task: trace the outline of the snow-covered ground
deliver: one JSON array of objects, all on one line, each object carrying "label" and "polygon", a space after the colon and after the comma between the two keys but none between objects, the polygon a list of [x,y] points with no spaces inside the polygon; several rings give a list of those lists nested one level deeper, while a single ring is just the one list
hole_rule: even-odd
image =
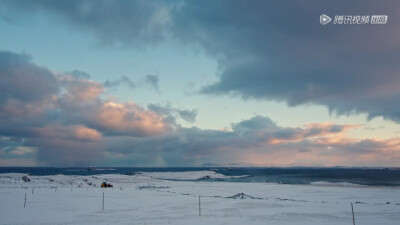
[{"label": "snow-covered ground", "polygon": [[[346,183],[332,186],[327,183],[317,183],[313,185],[290,185],[263,183],[205,182],[199,181],[175,181],[163,180],[158,178],[179,180],[196,179],[206,176],[217,178],[228,178],[210,171],[180,173],[141,173],[130,175],[67,176],[63,175],[49,176],[28,176],[31,182],[25,182],[21,179],[25,174],[0,174],[0,224],[96,224],[180,224],[184,225],[207,224],[302,224],[306,225],[339,224],[352,224],[352,216],[350,202],[354,202],[354,207],[356,224],[369,225],[400,225],[400,187],[375,187],[351,186]],[[113,184],[115,188],[105,189],[98,188],[103,181]],[[199,216],[199,196],[201,196],[201,216]],[[104,212],[102,208],[102,201],[104,191]],[[26,206],[24,209],[24,201],[26,193]]]}]

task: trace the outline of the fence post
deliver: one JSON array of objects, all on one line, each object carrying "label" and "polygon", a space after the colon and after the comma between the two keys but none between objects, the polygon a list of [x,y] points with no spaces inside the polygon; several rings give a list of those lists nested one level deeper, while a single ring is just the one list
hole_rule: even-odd
[{"label": "fence post", "polygon": [[201,198],[199,194],[199,216],[201,216],[201,202],[200,198]]},{"label": "fence post", "polygon": [[25,194],[24,205],[24,209],[26,206],[26,193]]},{"label": "fence post", "polygon": [[34,192],[34,186],[32,189],[32,195]]},{"label": "fence post", "polygon": [[104,211],[104,191],[103,193],[102,206],[102,211]]},{"label": "fence post", "polygon": [[353,221],[353,225],[355,225],[355,220],[354,213],[353,204],[351,201],[352,215]]}]

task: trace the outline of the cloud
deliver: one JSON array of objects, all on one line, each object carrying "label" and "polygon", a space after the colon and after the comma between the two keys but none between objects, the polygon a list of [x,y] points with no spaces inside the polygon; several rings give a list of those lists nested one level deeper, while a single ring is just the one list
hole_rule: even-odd
[{"label": "cloud", "polygon": [[[160,42],[167,34],[170,21],[169,7],[161,1],[147,1],[143,0],[131,1],[124,0],[119,2],[105,1],[81,1],[55,2],[47,0],[40,0],[36,2],[26,1],[23,0],[18,2],[12,1],[6,1],[2,2],[3,5],[19,11],[32,13],[42,11],[50,12],[55,15],[61,20],[64,21],[70,26],[83,32],[89,32],[98,38],[100,44],[109,45],[134,45],[139,47],[144,43],[151,44]],[[8,18],[13,16],[6,14]]]},{"label": "cloud", "polygon": [[162,115],[169,115],[173,113],[175,111],[176,111],[174,108],[169,105],[161,106],[163,105],[155,104],[149,104],[148,107],[149,109],[158,113]]},{"label": "cloud", "polygon": [[6,51],[0,51],[0,77],[1,75],[0,84],[0,103],[3,104],[9,99],[14,99],[20,101],[40,101],[49,96],[58,93],[59,89],[58,82],[51,72],[45,68],[35,65],[30,62],[30,57],[25,54],[18,54]]},{"label": "cloud", "polygon": [[77,70],[70,70],[72,71],[68,71],[64,73],[67,74],[79,79],[79,78],[84,79],[90,79],[90,74],[87,73],[83,71]]},{"label": "cloud", "polygon": [[105,88],[102,84],[91,80],[87,80],[84,76],[73,76],[66,74],[57,74],[44,67],[32,63],[29,56],[0,50],[0,103],[0,137],[5,143],[2,152],[8,156],[24,156],[30,152],[26,150],[32,148],[37,149],[37,155],[30,154],[31,158],[36,156],[40,163],[55,165],[85,165],[93,163],[102,158],[106,151],[102,144],[103,136],[116,136],[143,137],[161,134],[170,130],[175,124],[170,123],[162,116],[153,111],[147,110],[133,102],[117,102],[100,98]]},{"label": "cloud", "polygon": [[[399,102],[400,96],[398,89],[400,82],[398,57],[400,53],[395,46],[399,46],[400,34],[396,21],[400,20],[398,12],[400,8],[399,2],[393,0],[382,3],[374,1],[358,1],[351,3],[347,1],[325,1],[312,4],[302,1],[291,2],[259,1],[250,3],[243,1],[149,1],[124,1],[120,2],[102,1],[69,1],[65,2],[43,1],[2,1],[3,5],[14,12],[42,12],[51,13],[75,28],[95,35],[101,43],[134,46],[152,45],[164,41],[179,41],[184,44],[198,46],[218,61],[219,67],[218,81],[203,86],[201,93],[211,95],[230,95],[239,96],[246,99],[272,100],[285,102],[291,106],[310,104],[324,105],[337,114],[366,113],[371,118],[380,116],[400,123],[400,108],[393,102]],[[336,25],[321,26],[318,19],[321,12],[330,15],[359,15],[388,14],[389,23],[381,26],[363,25],[352,26]]]},{"label": "cloud", "polygon": [[37,157],[34,159],[41,164],[49,166],[86,166],[95,165],[103,160],[105,152],[104,148],[100,142],[87,141],[85,142],[68,139],[40,137],[40,138],[28,138],[25,144],[29,146],[34,146],[38,148]]},{"label": "cloud", "polygon": [[379,27],[365,26],[321,26],[318,22],[318,17],[322,12],[329,15],[342,14],[346,15],[361,14],[371,15],[379,11],[389,15],[391,22],[399,19],[396,12],[400,6],[398,2],[390,1],[383,4],[370,1],[352,5],[344,1],[332,3],[326,2],[310,5],[300,1],[292,3],[263,1],[251,5],[241,1],[229,2],[221,2],[210,4],[213,10],[209,10],[207,3],[203,2],[185,2],[179,12],[174,15],[174,25],[178,31],[177,37],[181,38],[186,42],[194,42],[205,48],[207,52],[217,58],[221,71],[218,75],[218,81],[205,86],[201,89],[201,93],[213,95],[229,94],[247,99],[272,100],[285,102],[291,106],[311,103],[326,106],[333,112],[340,114],[355,113],[367,113],[370,118],[379,116],[399,122],[400,116],[398,107],[392,103],[400,100],[400,95],[397,87],[400,83],[398,72],[400,68],[395,59],[399,58],[399,51],[391,47],[399,45],[400,32],[395,28],[396,22]]},{"label": "cloud", "polygon": [[94,81],[89,80],[85,80],[78,78],[73,77],[69,76],[61,75],[57,78],[59,78],[59,82],[61,83],[62,87],[67,89],[65,94],[61,97],[68,99],[68,101],[73,102],[82,102],[91,101],[97,99],[104,90],[104,86],[99,83]]},{"label": "cloud", "polygon": [[35,147],[23,146],[24,139],[5,137],[0,137],[0,165],[5,166],[37,166],[37,162],[35,159],[37,153],[37,149]]},{"label": "cloud", "polygon": [[178,110],[178,112],[181,118],[190,123],[192,123],[196,121],[196,118],[198,113],[196,109],[192,109],[194,110]]},{"label": "cloud", "polygon": [[169,125],[165,123],[164,118],[152,111],[148,111],[134,103],[127,103],[121,104],[109,101],[104,103],[98,108],[94,108],[88,111],[84,118],[88,123],[108,134],[114,134],[136,136],[143,136],[154,135],[162,133],[169,129]]},{"label": "cloud", "polygon": [[188,110],[186,109],[179,109],[175,108],[168,104],[166,105],[153,104],[149,104],[147,108],[162,115],[169,117],[171,121],[175,121],[175,117],[179,117],[189,123],[192,123],[196,122],[196,118],[198,113],[197,109]]},{"label": "cloud", "polygon": [[[130,166],[199,166],[209,163],[223,164],[238,163],[252,165],[316,165],[381,165],[394,166],[398,163],[400,148],[400,139],[377,140],[373,139],[359,140],[346,137],[346,131],[361,127],[353,124],[341,125],[330,123],[317,123],[307,124],[301,127],[283,127],[278,125],[268,117],[258,116],[233,123],[230,131],[202,129],[196,127],[186,128],[176,123],[175,117],[179,116],[188,122],[194,122],[198,110],[177,109],[169,105],[148,104],[147,110],[133,102],[118,102],[102,99],[104,86],[97,82],[66,74],[56,74],[45,68],[34,64],[26,55],[9,52],[0,51],[3,61],[0,65],[1,85],[7,88],[1,90],[0,121],[0,145],[1,165],[87,166],[91,165]],[[27,84],[25,78],[32,82]]]},{"label": "cloud", "polygon": [[300,149],[297,151],[302,152],[310,152],[310,150],[306,149]]},{"label": "cloud", "polygon": [[21,146],[21,142],[24,140],[6,137],[0,137],[0,155],[4,158],[21,158],[21,156],[25,156],[33,154],[35,151],[35,149],[30,147]]},{"label": "cloud", "polygon": [[122,76],[117,79],[113,80],[107,80],[104,84],[105,87],[110,88],[114,88],[121,85],[125,85],[131,89],[134,89],[136,86],[136,84],[129,78],[125,76]]},{"label": "cloud", "polygon": [[[232,131],[207,130],[194,127],[190,128],[180,128],[160,135],[143,138],[112,137],[107,143],[118,158],[119,162],[126,166],[133,162],[137,165],[157,165],[161,161],[162,165],[173,166],[199,166],[210,163],[226,165],[234,163],[263,166],[334,166],[338,165],[353,166],[361,166],[365,165],[374,166],[396,166],[400,150],[400,143],[399,139],[380,140],[370,139],[363,140],[347,138],[345,133],[352,129],[357,129],[359,125],[340,125],[329,123],[316,123],[293,128],[278,126],[267,117],[255,116],[255,117],[232,124]],[[256,125],[255,121],[260,121],[262,125]]]},{"label": "cloud", "polygon": [[[171,40],[198,47],[217,60],[219,66],[218,81],[203,86],[200,92],[209,95],[234,95],[246,99],[273,100],[285,102],[291,106],[311,103],[325,106],[339,114],[366,113],[371,117],[380,116],[400,123],[399,92],[398,87],[400,83],[398,62],[400,33],[397,27],[399,3],[395,1],[376,2],[366,1],[350,3],[346,1],[320,2],[311,5],[301,0],[293,3],[266,1],[249,3],[244,1],[192,1],[178,2],[144,1],[100,2],[84,1],[1,1],[2,5],[14,18],[34,12],[48,12],[77,30],[95,35],[100,44],[141,47]],[[300,165],[399,166],[400,140],[396,138],[383,140],[375,139],[354,139],[346,136],[347,130],[356,129],[359,125],[339,125],[331,123],[310,124],[300,127],[281,127],[266,117],[258,116],[232,124],[232,131],[207,130],[195,127],[185,128],[175,124],[175,114],[185,119],[175,108],[152,105],[146,109],[132,102],[122,103],[101,99],[104,86],[81,75],[56,75],[48,69],[32,63],[28,55],[0,51],[0,136],[7,139],[0,153],[9,157],[0,159],[0,165],[12,165],[18,156],[37,157],[37,161],[30,158],[20,158],[25,164],[82,165],[104,164],[133,166],[190,166],[208,163],[225,163],[238,162],[261,165],[279,166]],[[378,12],[389,15],[389,23],[382,26],[340,26],[332,25],[322,26],[317,22],[320,14],[370,15]],[[33,153],[22,154],[21,147],[36,149]]]},{"label": "cloud", "polygon": [[146,75],[145,80],[146,83],[152,88],[157,91],[159,90],[159,79],[157,75]]},{"label": "cloud", "polygon": [[102,134],[96,130],[94,129],[89,128],[82,125],[51,125],[44,127],[32,128],[35,135],[33,136],[40,137],[44,137],[54,139],[71,139],[79,141],[97,141],[101,139],[102,138]]},{"label": "cloud", "polygon": [[260,116],[256,116],[248,120],[244,120],[238,123],[234,124],[231,125],[233,130],[236,131],[240,132],[243,131],[260,130],[272,128],[276,128],[277,127],[275,123],[269,118]]},{"label": "cloud", "polygon": [[[104,82],[104,86],[107,88],[112,88],[112,89],[122,85],[124,85],[131,89],[133,89],[137,87],[137,86],[134,81],[132,81],[129,77],[125,76],[119,76],[121,77],[111,80],[109,79]],[[159,90],[159,79],[157,75],[146,75],[144,81],[144,83],[148,85],[151,88],[157,91]]]}]

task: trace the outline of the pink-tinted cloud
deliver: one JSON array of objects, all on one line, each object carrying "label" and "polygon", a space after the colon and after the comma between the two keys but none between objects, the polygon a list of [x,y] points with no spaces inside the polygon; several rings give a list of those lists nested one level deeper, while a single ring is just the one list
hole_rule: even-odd
[{"label": "pink-tinted cloud", "polygon": [[162,133],[169,129],[169,125],[164,122],[164,118],[154,112],[145,109],[132,102],[122,104],[109,101],[101,104],[101,105],[90,117],[86,118],[92,124],[107,132],[112,133],[129,135],[134,136],[143,136],[154,135]]},{"label": "pink-tinted cloud", "polygon": [[102,134],[96,130],[94,129],[89,128],[82,125],[49,125],[49,126],[38,128],[32,128],[33,132],[34,132],[36,137],[50,138],[55,139],[67,139],[71,140],[92,141],[97,141],[101,139],[102,138]]},{"label": "pink-tinted cloud", "polygon": [[160,134],[171,129],[173,125],[165,121],[163,116],[142,107],[132,102],[122,103],[110,100],[105,100],[101,97],[105,87],[100,83],[86,79],[89,77],[80,77],[64,74],[57,74],[45,68],[32,63],[27,56],[10,52],[0,51],[0,87],[5,87],[0,90],[0,137],[16,137],[21,138],[20,145],[38,148],[37,156],[39,161],[51,164],[65,164],[70,165],[89,164],[100,158],[106,150],[100,145],[104,135],[118,135],[136,137],[143,137]]},{"label": "pink-tinted cloud", "polygon": [[378,140],[369,139],[363,140],[346,137],[346,132],[352,129],[357,129],[361,125],[339,125],[331,123],[317,123],[294,128],[278,126],[268,118],[258,116],[233,124],[231,131],[205,130],[197,128],[183,128],[157,136],[141,138],[116,137],[108,140],[109,150],[119,156],[119,162],[125,165],[131,163],[142,165],[146,162],[150,165],[157,164],[156,158],[162,158],[165,165],[184,166],[192,165],[199,166],[210,163],[217,164],[227,164],[234,163],[263,166],[335,166],[339,165],[348,166],[399,166],[400,139]]},{"label": "pink-tinted cloud", "polygon": [[100,95],[104,90],[104,89],[103,85],[97,82],[89,80],[81,79],[68,75],[60,75],[58,77],[63,87],[67,88],[67,92],[64,97],[75,103],[77,103],[96,100],[100,97]]},{"label": "pink-tinted cloud", "polygon": [[[320,139],[322,138],[326,140],[329,139],[329,140],[336,139],[343,137],[347,131],[351,129],[355,129],[361,127],[361,125],[354,124],[352,125],[337,125],[331,122],[324,123],[317,123],[307,124],[303,126],[306,128],[297,128],[296,131],[291,133],[292,135],[284,137],[276,136],[276,135],[271,138],[266,142],[269,144],[280,144],[285,143],[302,141],[306,139],[315,138]],[[289,127],[285,129],[291,130]]]},{"label": "pink-tinted cloud", "polygon": [[241,156],[245,162],[260,164],[266,166],[353,166],[399,166],[400,154],[400,138],[389,139],[385,140],[367,139],[362,140],[349,138],[339,135],[339,137],[332,136],[328,137],[321,137],[289,143],[282,143],[271,145],[266,145],[260,148],[249,151]]},{"label": "pink-tinted cloud", "polygon": [[[62,74],[56,74],[45,68],[35,65],[24,55],[0,51],[0,58],[7,63],[0,63],[0,85],[5,88],[0,90],[0,153],[2,157],[0,165],[8,165],[19,162],[29,165],[77,165],[162,166],[200,166],[206,163],[241,163],[266,166],[314,165],[323,166],[339,165],[360,166],[399,166],[400,158],[400,139],[391,139],[385,140],[369,139],[361,140],[347,137],[347,130],[356,129],[361,125],[346,124],[320,123],[307,124],[301,127],[281,127],[267,117],[257,116],[232,124],[232,129],[223,131],[202,129],[196,127],[186,128],[176,125],[168,108],[152,107],[146,109],[133,102],[120,102],[101,98],[105,87],[99,83],[86,78]],[[29,77],[32,87],[26,83],[25,77]],[[36,83],[35,76],[40,81]]]}]

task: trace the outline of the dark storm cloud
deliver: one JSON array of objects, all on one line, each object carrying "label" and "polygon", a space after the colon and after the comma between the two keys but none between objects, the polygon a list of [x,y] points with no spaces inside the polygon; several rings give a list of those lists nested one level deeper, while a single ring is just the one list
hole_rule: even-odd
[{"label": "dark storm cloud", "polygon": [[6,51],[0,51],[0,100],[0,104],[4,104],[5,101],[10,98],[22,101],[39,101],[52,94],[58,93],[59,88],[57,79],[55,79],[51,72],[45,68],[36,65],[32,63],[29,56],[24,54],[18,54]]},{"label": "dark storm cloud", "polygon": [[[284,101],[292,106],[308,103],[321,104],[340,114],[366,112],[371,117],[380,116],[397,121],[400,119],[400,108],[392,103],[400,100],[397,86],[400,84],[399,70],[400,48],[399,16],[397,12],[400,8],[399,3],[394,1],[382,2],[363,1],[353,2],[343,1],[310,3],[306,1],[287,2],[283,1],[263,1],[250,3],[243,1],[219,2],[211,4],[213,9],[209,11],[205,1],[185,3],[174,19],[174,27],[186,27],[176,35],[188,42],[196,41],[217,58],[222,69],[217,82],[204,87],[200,92],[208,94],[228,94],[237,95],[247,99],[263,99]],[[355,15],[388,14],[390,23],[382,26],[362,25],[348,26],[330,24],[324,27],[318,23],[318,16],[323,13],[332,16],[336,14]]]},{"label": "dark storm cloud", "polygon": [[[164,38],[169,21],[168,7],[160,1],[152,1],[140,0],[132,1],[128,0],[114,1],[103,0],[89,1],[74,0],[66,1],[57,1],[47,0],[31,1],[27,0],[15,1],[6,1],[1,4],[6,5],[12,9],[20,10],[24,13],[30,12],[47,11],[52,13],[75,28],[94,34],[99,40],[101,44],[114,45],[112,44],[133,45],[140,47],[139,43],[156,43]],[[7,18],[12,17],[9,13],[5,13]]]},{"label": "dark storm cloud", "polygon": [[44,137],[40,138],[32,138],[28,139],[26,145],[35,146],[39,148],[37,155],[37,160],[40,162],[46,162],[47,165],[56,166],[64,165],[71,166],[78,166],[95,165],[102,157],[104,153],[104,147],[98,142],[81,142],[67,139],[57,138],[49,138]]},{"label": "dark storm cloud", "polygon": [[[250,2],[241,0],[223,1],[117,1],[2,1],[6,5],[13,9],[29,11],[40,10],[53,13],[73,26],[94,33],[103,43],[118,43],[137,46],[143,43],[155,43],[167,39],[179,40],[188,45],[200,46],[210,55],[217,59],[220,67],[219,80],[202,88],[201,93],[215,95],[228,94],[242,97],[246,99],[259,99],[283,101],[292,106],[309,103],[327,106],[330,111],[340,114],[359,113],[367,113],[370,118],[378,116],[400,122],[400,107],[395,103],[400,101],[399,85],[400,55],[400,22],[400,3],[396,1],[317,1],[254,1]],[[388,15],[388,25],[320,25],[318,18],[323,13],[330,16],[339,15]]]}]

